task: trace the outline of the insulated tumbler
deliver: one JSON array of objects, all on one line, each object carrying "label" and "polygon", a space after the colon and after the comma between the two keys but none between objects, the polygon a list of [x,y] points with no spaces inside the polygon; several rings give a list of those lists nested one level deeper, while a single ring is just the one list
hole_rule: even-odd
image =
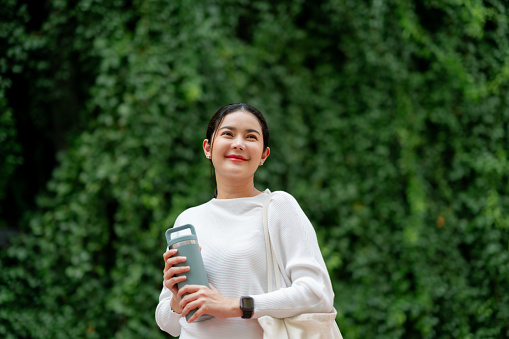
[{"label": "insulated tumbler", "polygon": [[[186,266],[190,267],[190,271],[175,275],[178,276],[186,275],[187,279],[177,284],[179,289],[186,285],[204,285],[210,288],[203,261],[194,226],[190,224],[185,225],[168,229],[165,234],[169,250],[170,249],[177,249],[178,251],[177,256],[184,256],[187,258],[185,262],[176,264],[175,267]],[[195,321],[202,321],[212,318],[212,316],[205,314]],[[175,235],[174,233],[180,232],[187,229],[191,230],[191,234],[181,234]],[[192,310],[187,314],[186,319],[189,320],[196,310]]]}]

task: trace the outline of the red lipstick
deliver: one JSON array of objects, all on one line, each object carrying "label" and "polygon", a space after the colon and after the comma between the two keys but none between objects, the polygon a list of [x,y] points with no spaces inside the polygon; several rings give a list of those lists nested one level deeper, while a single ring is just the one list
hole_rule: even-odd
[{"label": "red lipstick", "polygon": [[246,160],[243,156],[239,155],[234,155],[234,154],[232,155],[228,155],[227,158],[233,161],[246,161]]}]

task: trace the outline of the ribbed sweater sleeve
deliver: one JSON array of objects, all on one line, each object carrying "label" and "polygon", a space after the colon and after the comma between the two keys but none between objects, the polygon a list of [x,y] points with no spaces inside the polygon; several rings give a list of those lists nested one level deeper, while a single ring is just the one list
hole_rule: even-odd
[{"label": "ribbed sweater sleeve", "polygon": [[159,298],[159,302],[155,314],[156,322],[162,331],[167,332],[173,336],[179,336],[181,331],[181,326],[179,322],[181,315],[175,312],[171,308],[171,299],[173,295],[171,291],[163,284],[163,288]]},{"label": "ribbed sweater sleeve", "polygon": [[274,192],[268,211],[268,222],[271,241],[274,247],[279,265],[284,272],[281,276],[285,280],[288,287],[272,292],[253,296],[255,303],[254,317],[256,318],[266,315],[278,318],[290,317],[298,314],[310,312],[330,312],[333,307],[333,300],[334,296],[329,276],[319,248],[315,231],[309,220],[297,202],[290,194],[283,192]]}]

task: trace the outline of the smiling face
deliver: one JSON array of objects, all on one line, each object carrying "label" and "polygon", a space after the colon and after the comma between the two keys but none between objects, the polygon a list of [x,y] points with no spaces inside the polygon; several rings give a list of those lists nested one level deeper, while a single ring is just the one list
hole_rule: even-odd
[{"label": "smiling face", "polygon": [[216,177],[235,179],[246,179],[253,178],[258,167],[268,156],[270,152],[269,148],[264,149],[262,130],[260,123],[255,115],[249,112],[241,111],[236,111],[225,116],[223,120],[216,130],[212,138],[211,145],[208,140],[204,140],[203,147],[205,154],[210,157],[214,166]]}]

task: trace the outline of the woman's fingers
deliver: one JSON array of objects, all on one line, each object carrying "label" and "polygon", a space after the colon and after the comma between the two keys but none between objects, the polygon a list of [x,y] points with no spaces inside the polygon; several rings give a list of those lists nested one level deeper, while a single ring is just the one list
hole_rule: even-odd
[{"label": "woman's fingers", "polygon": [[172,293],[176,295],[178,292],[178,283],[182,282],[182,281],[186,280],[186,277],[184,276],[179,276],[177,277],[173,277],[165,280],[164,283],[166,287],[172,291]]},{"label": "woman's fingers", "polygon": [[186,261],[186,257],[180,256],[176,256],[178,250],[172,249],[167,251],[163,255],[165,262],[165,266],[163,270],[163,278],[165,286],[169,289],[175,294],[177,293],[177,284],[187,278],[184,276],[176,276],[189,271],[189,266],[175,266],[178,264],[182,263]]},{"label": "woman's fingers", "polygon": [[168,268],[179,263],[184,262],[185,262],[187,258],[183,256],[170,256],[166,259],[165,260],[165,268]]},{"label": "woman's fingers", "polygon": [[187,285],[178,290],[177,296],[181,298],[181,300],[179,306],[183,309],[190,303],[205,295],[206,293],[207,292],[203,289],[207,288],[205,286],[197,285]]},{"label": "woman's fingers", "polygon": [[179,276],[177,277],[178,274],[182,274],[189,271],[189,266],[182,266],[180,267],[172,267],[165,272],[164,273],[163,278],[164,276],[164,280],[168,280],[172,278],[185,278],[185,276]]},{"label": "woman's fingers", "polygon": [[178,291],[178,295],[181,299],[179,306],[182,311],[182,316],[185,317],[191,310],[196,310],[192,317],[187,321],[190,323],[194,321],[204,314],[211,314],[208,304],[210,302],[211,294],[212,290],[205,286],[199,285],[186,285]]},{"label": "woman's fingers", "polygon": [[187,259],[186,257],[176,256],[174,257],[170,257],[165,261],[163,272],[165,273],[173,267],[178,264],[185,262]]},{"label": "woman's fingers", "polygon": [[166,251],[163,255],[164,261],[166,262],[169,258],[170,257],[176,254],[177,253],[177,249],[170,249]]},{"label": "woman's fingers", "polygon": [[[186,290],[182,292],[179,290],[178,296],[182,297],[179,305],[182,311],[182,316],[186,317],[189,312],[196,309],[195,313],[188,321],[189,323],[193,321],[203,314],[204,309],[203,305],[206,301],[206,291],[204,290],[204,286],[188,285],[191,288],[186,288]],[[186,285],[183,289],[187,287]]]},{"label": "woman's fingers", "polygon": [[177,267],[175,266],[180,263],[184,263],[186,261],[186,257],[178,256],[176,257],[172,257],[167,260],[165,264],[165,266],[163,272],[165,272],[169,270],[173,267]]},{"label": "woman's fingers", "polygon": [[164,282],[167,288],[169,288],[175,294],[177,293],[176,284],[183,281],[187,279],[185,275],[178,275],[189,271],[189,266],[185,266],[177,267],[173,266],[164,272]]},{"label": "woman's fingers", "polygon": [[207,289],[207,287],[202,285],[187,285],[185,286],[179,290],[178,296],[182,298],[184,294],[194,295],[194,294],[203,290]]},{"label": "woman's fingers", "polygon": [[[203,303],[200,299],[199,299],[187,304],[186,308],[182,313],[184,317],[192,310],[194,309],[196,310],[193,315],[189,318],[188,323],[192,323],[193,322],[201,316],[208,313],[207,312],[208,308]],[[184,314],[185,311],[185,316]]]}]

